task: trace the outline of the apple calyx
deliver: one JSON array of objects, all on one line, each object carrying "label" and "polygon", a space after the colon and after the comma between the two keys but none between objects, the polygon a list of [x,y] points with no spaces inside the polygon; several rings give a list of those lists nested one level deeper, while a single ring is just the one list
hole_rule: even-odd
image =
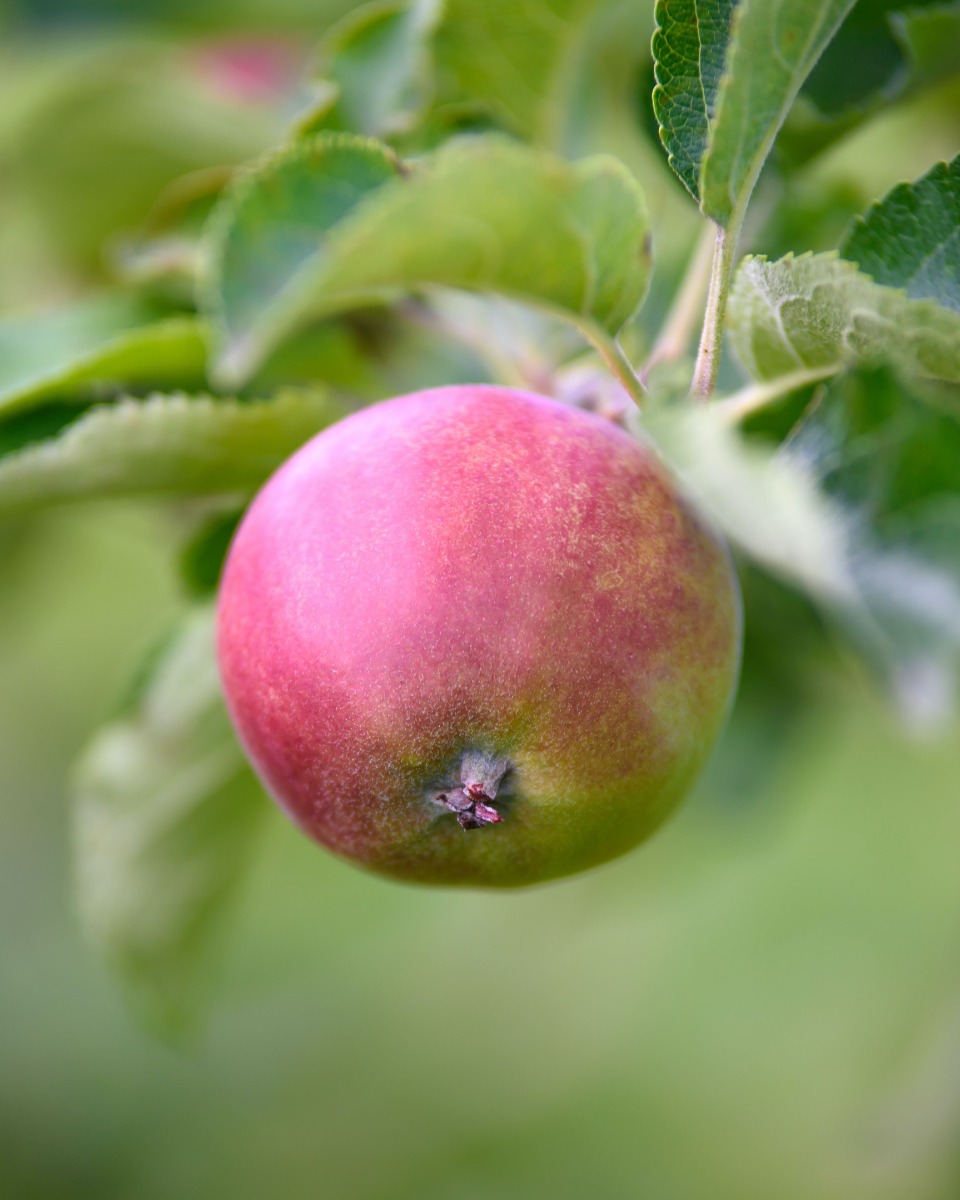
[{"label": "apple calyx", "polygon": [[433,799],[454,813],[462,829],[471,830],[503,822],[503,816],[493,805],[504,777],[512,765],[508,759],[493,755],[486,751],[465,751],[461,758],[460,771],[460,783],[435,794]]}]

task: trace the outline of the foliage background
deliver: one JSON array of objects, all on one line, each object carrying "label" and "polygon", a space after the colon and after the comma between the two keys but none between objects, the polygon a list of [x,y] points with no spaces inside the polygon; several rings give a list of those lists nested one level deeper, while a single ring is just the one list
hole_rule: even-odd
[{"label": "foliage background", "polygon": [[[144,653],[187,604],[173,569],[183,536],[175,514],[148,505],[99,504],[0,525],[0,1192],[15,1197],[323,1196],[362,1200],[607,1196],[725,1200],[948,1200],[960,1193],[960,728],[911,739],[849,661],[809,626],[808,612],[759,578],[746,580],[757,607],[746,686],[730,733],[695,797],[649,847],[594,874],[520,895],[492,896],[405,889],[363,875],[316,851],[271,811],[217,967],[216,1002],[199,1037],[171,1046],[146,1036],[80,935],[73,909],[65,778],[80,747],[112,711]],[[212,106],[163,111],[139,157],[110,105],[89,117],[68,99],[22,138],[15,123],[48,76],[80,72],[107,47],[134,68],[158,46],[194,50],[199,40],[267,31],[288,36],[295,64],[346,5],[289,0],[151,4],[6,2],[0,58],[0,307],[27,312],[78,294],[104,277],[103,239],[142,220],[162,179],[220,156],[247,157],[276,135],[268,105],[239,122]],[[770,221],[757,220],[749,248],[773,253],[834,245],[849,217],[901,179],[916,177],[960,144],[960,92],[948,84],[903,102],[810,162]],[[621,4],[595,29],[597,71],[587,80],[566,151],[614,150],[645,184],[657,239],[657,276],[645,319],[656,326],[698,224],[696,210],[670,175],[648,128],[650,5]],[[470,367],[442,361],[426,374]]]}]

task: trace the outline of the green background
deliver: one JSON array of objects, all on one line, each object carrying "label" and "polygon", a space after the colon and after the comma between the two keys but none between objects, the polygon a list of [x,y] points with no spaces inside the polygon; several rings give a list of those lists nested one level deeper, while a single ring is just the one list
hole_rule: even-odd
[{"label": "green background", "polygon": [[[140,1030],[104,967],[84,944],[72,908],[66,780],[71,762],[94,729],[112,713],[135,666],[186,603],[172,570],[181,537],[175,518],[149,507],[112,505],[58,512],[0,528],[0,1193],[7,1197],[138,1200],[323,1196],[339,1200],[471,1200],[598,1196],[671,1200],[952,1200],[960,1181],[960,727],[909,738],[852,665],[810,666],[812,707],[785,706],[786,725],[742,722],[694,798],[647,848],[588,876],[516,895],[461,894],[399,887],[361,874],[311,847],[272,809],[218,962],[215,999],[205,1026],[187,1043],[170,1047]],[[755,236],[771,252],[832,244],[852,211],[957,148],[956,87],[907,102],[815,162],[792,188],[782,215]],[[61,19],[84,20],[84,38],[118,18],[146,17],[165,33],[285,25],[308,47],[341,4],[85,4],[6,4],[41,51],[65,40]],[[648,188],[661,255],[651,312],[661,309],[697,216],[650,141],[605,94],[591,97],[586,143],[620,152]],[[27,200],[10,192],[0,251],[3,311],[60,297],[97,272],[84,228],[53,253]],[[774,738],[784,752],[755,786],[739,788],[744,763],[766,757]],[[93,210],[116,181],[94,173]]]}]

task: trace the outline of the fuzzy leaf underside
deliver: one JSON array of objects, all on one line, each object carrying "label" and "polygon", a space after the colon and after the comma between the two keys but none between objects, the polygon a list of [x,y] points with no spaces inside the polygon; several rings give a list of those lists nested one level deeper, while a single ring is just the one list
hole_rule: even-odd
[{"label": "fuzzy leaf underside", "polygon": [[215,659],[212,610],[204,608],[191,614],[162,653],[131,712],[99,731],[82,756],[73,784],[75,868],[78,910],[85,932],[128,989],[135,1004],[149,1023],[167,1032],[179,1032],[193,1018],[205,987],[206,959],[227,902],[243,875],[262,808],[262,793],[238,745],[223,704]]},{"label": "fuzzy leaf underside", "polygon": [[19,511],[65,501],[135,495],[165,497],[250,495],[298,446],[343,414],[341,408],[322,393],[289,391],[271,400],[245,402],[179,394],[152,396],[144,400],[125,399],[87,409],[65,427],[46,438],[0,457],[0,513]]},{"label": "fuzzy leaf underside", "polygon": [[756,379],[770,379],[802,369],[839,367],[845,364],[893,363],[907,372],[960,383],[960,315],[929,300],[911,300],[905,292],[879,285],[834,253],[786,257],[773,263],[759,257],[746,259],[738,270],[731,294],[729,312],[732,348],[745,368]]},{"label": "fuzzy leaf underside", "polygon": [[[225,336],[219,369],[227,378],[242,378],[286,335],[309,321],[432,284],[493,292],[549,309],[583,327],[616,332],[634,312],[645,295],[650,267],[647,212],[640,187],[616,159],[598,157],[571,165],[497,136],[453,142],[406,178],[384,176],[338,223],[326,225],[313,206],[302,204],[286,183],[288,167],[282,156],[248,179],[243,195],[219,217],[213,252],[218,265],[207,302]],[[294,178],[306,171],[305,195],[321,187],[329,141],[322,135],[313,146],[291,151]],[[368,151],[341,139],[340,156]],[[285,254],[265,260],[268,247],[281,244]]]},{"label": "fuzzy leaf underside", "polygon": [[728,45],[731,20],[738,0],[658,0],[655,11],[656,28],[652,44],[656,84],[653,94],[654,111],[670,165],[695,199],[700,200],[700,167],[707,146],[710,122],[714,113]]},{"label": "fuzzy leaf underside", "polygon": [[855,0],[742,0],[734,15],[724,75],[719,87],[707,148],[701,164],[699,193],[703,211],[724,227],[743,212],[775,138],[799,90]]},{"label": "fuzzy leaf underside", "polygon": [[841,248],[842,257],[856,264],[878,284],[903,289],[911,299],[930,299],[947,308],[960,312],[960,158],[960,154],[949,163],[940,162],[918,181],[898,185],[862,217],[855,221]]}]

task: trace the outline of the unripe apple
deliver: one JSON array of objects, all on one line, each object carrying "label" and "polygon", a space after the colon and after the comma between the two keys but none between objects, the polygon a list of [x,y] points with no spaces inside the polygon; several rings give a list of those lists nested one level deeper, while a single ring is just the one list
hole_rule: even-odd
[{"label": "unripe apple", "polygon": [[377,871],[419,882],[500,886],[529,884],[598,864],[633,847],[659,825],[691,785],[725,719],[739,668],[741,615],[738,586],[725,547],[686,504],[651,450],[610,421],[542,397],[491,386],[460,386],[412,394],[364,409],[311,440],[271,478],[246,514],[228,556],[219,599],[219,655],[228,706],[245,747],[271,794],[307,833],[337,853]]}]

